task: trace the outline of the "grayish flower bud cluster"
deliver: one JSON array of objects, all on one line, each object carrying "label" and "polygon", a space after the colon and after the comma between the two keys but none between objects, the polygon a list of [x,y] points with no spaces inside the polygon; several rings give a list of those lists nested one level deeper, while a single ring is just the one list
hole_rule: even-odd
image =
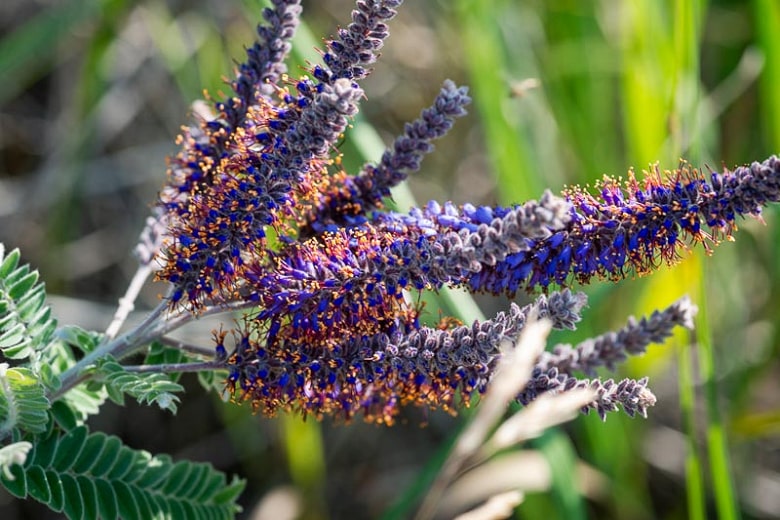
[{"label": "grayish flower bud cluster", "polygon": [[655,310],[649,317],[643,317],[639,320],[630,317],[626,326],[619,330],[586,340],[574,347],[567,345],[558,345],[550,352],[543,353],[538,362],[539,369],[546,370],[554,367],[561,373],[570,374],[576,371],[582,372],[590,376],[595,375],[597,368],[603,366],[613,370],[630,355],[636,355],[644,353],[647,346],[653,343],[661,343],[670,336],[675,326],[682,326],[689,329],[693,329],[693,318],[698,310],[686,295],[662,311]]},{"label": "grayish flower bud cluster", "polygon": [[141,233],[137,244],[134,250],[135,255],[141,265],[147,266],[151,265],[157,255],[159,254],[162,247],[164,237],[166,236],[168,224],[167,214],[158,207],[153,209],[153,214],[146,218],[145,226]]},{"label": "grayish flower bud cluster", "polygon": [[340,134],[344,132],[348,124],[348,117],[354,116],[358,111],[358,103],[363,94],[363,90],[354,82],[343,77],[334,81],[331,85],[325,84],[321,85],[321,92],[316,96],[310,110],[302,111],[300,121],[289,134],[288,141],[291,145],[300,144],[300,148],[296,147],[295,151],[300,151],[302,155],[311,154],[319,156],[324,156],[330,153],[333,143],[337,141]]},{"label": "grayish flower bud cluster", "polygon": [[627,379],[617,382],[611,379],[603,382],[599,379],[581,379],[559,372],[554,366],[545,371],[537,365],[532,373],[531,377],[525,388],[518,397],[518,401],[526,405],[534,400],[543,393],[560,393],[579,388],[590,388],[596,392],[597,397],[582,410],[586,413],[591,410],[595,410],[601,419],[605,421],[607,413],[618,411],[621,406],[625,413],[632,417],[638,414],[643,417],[647,417],[647,409],[656,403],[656,396],[647,388],[648,378],[643,378],[639,380]]}]

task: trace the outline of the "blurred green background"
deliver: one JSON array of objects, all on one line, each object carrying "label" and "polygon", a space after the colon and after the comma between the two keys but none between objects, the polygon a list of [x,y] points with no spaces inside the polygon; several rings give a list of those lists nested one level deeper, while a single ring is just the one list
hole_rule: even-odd
[{"label": "blurred green background", "polygon": [[[434,98],[445,77],[470,86],[474,100],[470,116],[460,122],[408,184],[418,201],[434,199],[487,204],[519,202],[572,183],[586,183],[654,163],[673,169],[681,157],[706,170],[759,161],[780,150],[780,3],[775,0],[593,0],[429,0],[408,2],[394,21],[380,61],[364,85],[367,96],[359,119],[341,149],[352,172],[367,158],[378,158],[376,135],[387,143]],[[136,266],[130,253],[164,175],[166,155],[176,152],[173,140],[204,88],[216,96],[252,38],[263,2],[130,0],[37,1],[5,0],[0,7],[0,240],[41,270],[61,320],[103,329]],[[587,466],[578,491],[572,475],[553,470],[551,493],[529,494],[517,518],[780,518],[780,380],[778,366],[780,299],[780,222],[775,207],[760,221],[744,221],[734,243],[723,243],[710,258],[696,250],[681,264],[648,277],[585,287],[592,300],[577,334],[556,334],[552,340],[570,342],[621,326],[628,316],[650,312],[688,293],[701,310],[695,337],[682,336],[628,364],[620,376],[649,376],[659,401],[646,421],[613,414],[604,424],[595,416],[582,417],[534,444],[556,468],[574,467],[575,456]],[[270,498],[297,504],[305,518],[405,518],[461,421],[443,414],[409,409],[394,428],[306,422],[291,417],[263,418],[220,402],[191,380],[178,416],[133,405],[121,409],[108,405],[91,427],[120,435],[133,447],[206,461],[250,479],[242,500],[246,518],[261,518]],[[353,3],[347,0],[303,1],[307,31],[299,33],[291,74],[301,71],[301,63],[319,58],[313,47],[347,21]],[[33,503],[18,503],[0,492],[0,519],[55,517]],[[442,311],[472,318],[477,314],[469,301],[457,296],[430,302],[432,319]],[[151,284],[138,302],[139,311],[153,306],[165,288]],[[507,307],[505,298],[476,297],[484,315]],[[406,192],[397,192],[399,205],[409,204]]]}]

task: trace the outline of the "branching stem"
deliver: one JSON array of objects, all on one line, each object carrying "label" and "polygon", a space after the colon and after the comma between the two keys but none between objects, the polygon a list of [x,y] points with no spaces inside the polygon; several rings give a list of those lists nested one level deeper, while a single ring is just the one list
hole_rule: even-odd
[{"label": "branching stem", "polygon": [[224,361],[211,360],[213,361],[181,363],[146,365],[130,365],[124,367],[126,371],[138,373],[174,373],[197,372],[208,370],[225,369]]},{"label": "branching stem", "polygon": [[[202,356],[214,356],[214,351],[201,346],[188,344],[171,338],[164,337],[164,335],[185,325],[194,319],[249,308],[256,306],[255,302],[237,301],[222,305],[208,307],[196,315],[186,310],[170,315],[168,298],[164,298],[156,308],[135,328],[116,338],[107,335],[104,342],[61,375],[61,387],[49,393],[48,398],[52,401],[57,400],[74,387],[90,378],[87,368],[101,358],[110,355],[119,360],[131,355],[155,340],[159,340],[168,345],[190,353]],[[128,301],[132,302],[138,289],[128,289],[125,296],[120,302],[120,306],[108,331],[115,333],[124,321],[133,303],[124,312],[121,308]],[[222,367],[222,363],[215,360],[179,365],[192,367],[191,371],[214,369]],[[136,283],[143,285],[138,280],[145,279],[140,268],[130,285]],[[150,365],[148,371],[160,371],[157,367],[163,367],[167,365]]]},{"label": "branching stem", "polygon": [[215,356],[215,349],[212,347],[207,347],[188,343],[169,337],[162,337],[157,340],[166,345],[179,350],[200,356],[212,358]]},{"label": "branching stem", "polygon": [[93,351],[67,370],[61,376],[61,386],[47,396],[51,402],[57,400],[75,386],[88,379],[89,375],[86,369],[99,359],[108,355],[112,355],[118,360],[131,354],[139,348],[144,346],[160,335],[160,331],[165,321],[160,319],[166,315],[168,307],[168,303],[165,298],[138,326],[117,338],[103,342]]}]

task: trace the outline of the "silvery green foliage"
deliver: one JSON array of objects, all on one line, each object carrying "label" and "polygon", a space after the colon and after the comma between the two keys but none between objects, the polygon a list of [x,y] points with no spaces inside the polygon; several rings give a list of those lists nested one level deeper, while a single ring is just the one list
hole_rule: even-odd
[{"label": "silvery green foliage", "polygon": [[84,422],[87,416],[98,412],[106,397],[122,405],[126,396],[175,412],[181,386],[166,374],[130,372],[110,357],[103,358],[92,367],[90,383],[78,385],[56,402],[51,399],[61,384],[60,375],[75,365],[79,356],[92,352],[102,339],[100,334],[73,327],[59,327],[45,304],[46,295],[37,273],[19,262],[20,254],[17,249],[6,255],[0,244],[0,348],[5,362],[0,363],[0,436],[4,441],[0,451],[0,482],[14,497],[35,499],[69,518],[232,518],[238,509],[235,502],[245,483],[239,479],[231,480],[208,465],[183,461],[175,462],[167,455],[156,456],[127,446],[117,437],[90,432]]},{"label": "silvery green foliage", "polygon": [[17,249],[5,255],[4,246],[0,245],[0,319],[0,350],[5,358],[15,360],[31,358],[38,369],[39,352],[50,342],[57,323],[51,316],[50,309],[45,304],[45,290],[43,284],[38,282],[38,271],[33,271],[26,265],[19,265],[20,253]]}]

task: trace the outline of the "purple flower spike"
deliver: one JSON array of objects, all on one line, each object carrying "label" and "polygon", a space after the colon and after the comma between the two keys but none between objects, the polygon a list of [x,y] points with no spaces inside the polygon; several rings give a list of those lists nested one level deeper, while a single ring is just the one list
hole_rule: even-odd
[{"label": "purple flower spike", "polygon": [[[385,151],[378,165],[366,164],[356,177],[344,177],[341,183],[337,184],[322,196],[322,202],[316,212],[307,220],[312,232],[319,233],[333,225],[342,226],[349,225],[348,218],[361,214],[365,214],[382,207],[382,199],[390,195],[390,188],[403,182],[409,174],[418,171],[423,157],[435,149],[431,141],[443,137],[452,128],[455,119],[466,115],[465,107],[471,102],[465,87],[458,87],[451,81],[447,80],[431,107],[423,110],[419,118],[405,125],[404,133],[396,139],[389,149]],[[308,236],[311,232],[305,232],[303,236]]]},{"label": "purple flower spike", "polygon": [[662,262],[673,263],[679,258],[679,250],[689,244],[702,243],[708,252],[724,237],[729,239],[736,226],[736,216],[760,216],[761,207],[768,203],[780,201],[780,160],[774,155],[763,162],[710,174],[710,183],[697,171],[685,165],[664,175],[656,171],[641,183],[631,175],[623,185],[610,178],[602,182],[599,197],[576,187],[563,194],[572,205],[571,221],[554,235],[529,243],[529,250],[509,255],[506,259],[476,273],[471,277],[470,286],[473,290],[511,295],[520,288],[548,287],[555,284],[565,286],[575,281],[586,285],[594,277],[618,280],[632,274],[641,275],[654,271]]}]

